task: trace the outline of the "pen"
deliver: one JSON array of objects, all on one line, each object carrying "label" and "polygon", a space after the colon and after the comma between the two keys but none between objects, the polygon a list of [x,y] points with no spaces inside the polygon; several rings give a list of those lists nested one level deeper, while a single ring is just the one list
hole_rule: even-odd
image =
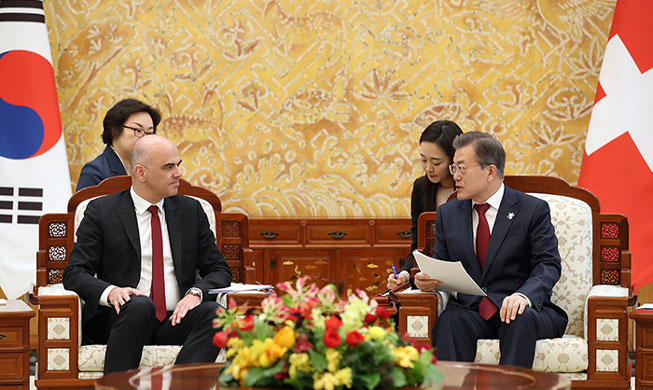
[{"label": "pen", "polygon": [[396,268],[394,264],[391,265],[393,271],[394,277],[394,278],[398,280],[398,276]]}]

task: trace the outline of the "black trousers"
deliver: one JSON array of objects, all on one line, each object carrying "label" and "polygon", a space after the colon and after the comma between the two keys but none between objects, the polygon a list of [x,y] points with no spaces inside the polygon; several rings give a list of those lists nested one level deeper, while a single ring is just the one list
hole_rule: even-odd
[{"label": "black trousers", "polygon": [[561,337],[566,327],[567,322],[565,317],[561,317],[555,310],[549,307],[544,307],[538,311],[527,307],[522,315],[517,315],[516,319],[508,324],[501,322],[498,312],[486,322],[476,311],[470,310],[451,302],[437,319],[432,332],[432,340],[437,359],[442,360],[474,362],[478,339],[499,339],[500,347],[500,364],[531,368],[534,360],[536,340],[540,339]]},{"label": "black trousers", "polygon": [[144,345],[183,345],[174,364],[211,362],[215,361],[219,352],[218,348],[213,345],[212,340],[214,332],[213,325],[213,320],[216,316],[216,311],[219,306],[218,302],[204,302],[189,311],[178,325],[172,326],[169,318],[172,312],[168,312],[165,321],[159,322],[155,317],[155,307],[153,302],[149,297],[141,296],[131,296],[131,300],[122,305],[118,315],[113,307],[105,308],[86,323],[83,330],[86,339],[96,344],[107,344],[104,369],[104,374],[138,368]]}]

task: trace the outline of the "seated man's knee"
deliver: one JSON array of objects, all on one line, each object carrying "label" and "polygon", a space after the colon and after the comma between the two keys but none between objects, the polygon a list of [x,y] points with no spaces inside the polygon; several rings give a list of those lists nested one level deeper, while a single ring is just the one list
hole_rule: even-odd
[{"label": "seated man's knee", "polygon": [[217,309],[221,306],[217,302],[213,301],[207,301],[201,303],[192,310],[197,311],[197,315],[200,317],[207,317],[212,319],[216,317],[217,313]]},{"label": "seated man's knee", "polygon": [[153,301],[149,297],[143,296],[131,296],[129,301],[125,302],[121,307],[120,311],[119,316],[123,316],[126,315],[132,318],[137,319],[149,320],[155,317],[156,309]]}]

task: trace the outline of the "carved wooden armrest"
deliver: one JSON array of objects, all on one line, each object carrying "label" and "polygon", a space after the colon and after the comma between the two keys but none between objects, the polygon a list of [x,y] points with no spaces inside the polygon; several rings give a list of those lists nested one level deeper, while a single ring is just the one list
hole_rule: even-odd
[{"label": "carved wooden armrest", "polygon": [[39,306],[38,313],[38,354],[39,358],[38,371],[39,380],[50,379],[61,379],[78,378],[78,351],[81,344],[81,326],[80,299],[74,292],[63,289],[61,284],[38,287],[36,298]]},{"label": "carved wooden armrest", "polygon": [[630,377],[627,360],[628,348],[628,314],[627,310],[629,297],[628,288],[608,285],[597,285],[592,288],[586,302],[586,337],[588,345],[589,366],[587,372],[588,380],[621,383]]}]

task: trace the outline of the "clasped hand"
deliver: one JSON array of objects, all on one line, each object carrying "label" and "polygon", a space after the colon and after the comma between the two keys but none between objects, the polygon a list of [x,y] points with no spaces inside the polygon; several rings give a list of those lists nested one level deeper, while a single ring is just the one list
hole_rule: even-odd
[{"label": "clasped hand", "polygon": [[[146,294],[137,289],[129,287],[116,287],[111,290],[107,298],[109,304],[114,307],[116,313],[120,314],[120,307],[131,299],[130,296],[146,296]],[[179,324],[189,311],[201,303],[200,297],[191,294],[187,294],[177,304],[172,314],[169,319],[171,322],[172,326]]]}]

